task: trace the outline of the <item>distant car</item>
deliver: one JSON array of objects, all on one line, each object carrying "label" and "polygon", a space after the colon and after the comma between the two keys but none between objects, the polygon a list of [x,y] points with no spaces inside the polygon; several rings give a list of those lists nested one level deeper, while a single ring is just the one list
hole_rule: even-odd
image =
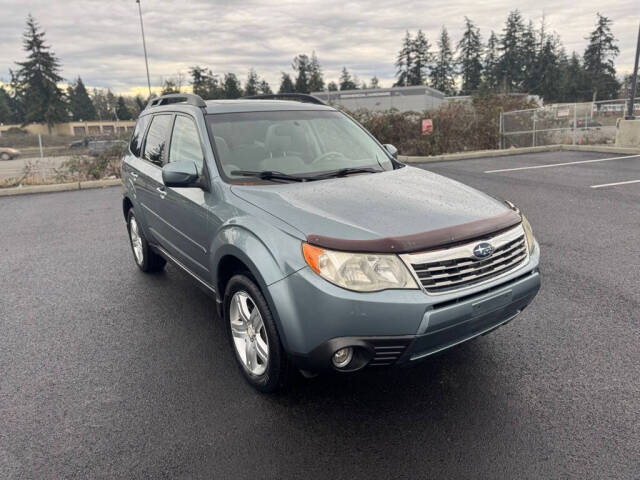
[{"label": "distant car", "polygon": [[600,122],[590,119],[586,119],[584,120],[578,120],[577,123],[577,128],[581,129],[602,127],[602,125]]},{"label": "distant car", "polygon": [[4,147],[0,147],[0,160],[10,160],[15,158],[20,155],[20,151],[16,149]]},{"label": "distant car", "polygon": [[127,143],[121,140],[98,140],[96,141],[89,141],[88,144],[89,154],[92,156],[97,156],[115,147],[119,147],[126,148]]},{"label": "distant car", "polygon": [[89,143],[89,139],[86,138],[78,140],[72,141],[70,145],[70,149],[83,149],[87,148]]}]

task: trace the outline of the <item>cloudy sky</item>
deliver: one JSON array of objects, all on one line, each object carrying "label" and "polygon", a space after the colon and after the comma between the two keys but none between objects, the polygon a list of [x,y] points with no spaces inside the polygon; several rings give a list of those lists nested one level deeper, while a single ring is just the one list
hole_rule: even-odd
[{"label": "cloudy sky", "polygon": [[[480,2],[449,0],[445,2],[397,0],[388,2],[331,0],[315,1],[266,1],[184,0],[180,1],[142,0],[143,16],[148,49],[152,84],[156,85],[180,72],[187,76],[191,65],[209,66],[216,73],[235,72],[244,80],[248,68],[252,66],[274,86],[279,85],[280,71],[289,71],[292,58],[297,54],[316,52],[327,80],[337,79],[343,64],[363,81],[377,75],[385,87],[392,84],[394,71],[393,62],[405,31],[423,30],[434,45],[442,24],[446,26],[454,42],[458,42],[465,14],[477,23],[485,41],[491,30],[501,32],[508,12],[518,7],[525,18],[538,24],[544,14],[549,30],[557,32],[568,51],[583,52],[586,44],[584,37],[593,29],[597,10],[614,20],[613,32],[618,39],[621,53],[616,62],[619,73],[632,71],[639,20],[639,0],[616,0],[605,2],[598,0],[487,0]],[[80,75],[88,86],[111,88],[118,93],[129,93],[146,84],[137,6],[134,0],[0,0],[0,81],[7,81],[14,62],[24,58],[21,41],[26,16],[30,12],[46,31],[48,41],[62,62],[64,78],[72,79]]]}]

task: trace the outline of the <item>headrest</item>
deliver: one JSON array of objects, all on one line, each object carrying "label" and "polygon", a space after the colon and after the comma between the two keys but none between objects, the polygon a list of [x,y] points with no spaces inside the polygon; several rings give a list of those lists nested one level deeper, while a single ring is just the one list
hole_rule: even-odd
[{"label": "headrest", "polygon": [[266,149],[272,153],[278,153],[283,152],[292,145],[293,142],[294,128],[292,124],[276,124],[269,126],[266,136]]}]

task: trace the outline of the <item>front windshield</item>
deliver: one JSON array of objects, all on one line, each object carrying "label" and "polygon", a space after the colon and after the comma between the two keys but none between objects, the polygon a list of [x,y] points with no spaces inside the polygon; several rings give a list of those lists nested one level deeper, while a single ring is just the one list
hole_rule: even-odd
[{"label": "front windshield", "polygon": [[311,176],[348,168],[366,168],[380,171],[393,169],[393,165],[385,151],[361,128],[343,114],[333,111],[271,111],[267,112],[248,112],[208,115],[207,119],[211,129],[216,153],[225,176],[232,180],[247,179],[247,172],[276,172],[288,175]]}]

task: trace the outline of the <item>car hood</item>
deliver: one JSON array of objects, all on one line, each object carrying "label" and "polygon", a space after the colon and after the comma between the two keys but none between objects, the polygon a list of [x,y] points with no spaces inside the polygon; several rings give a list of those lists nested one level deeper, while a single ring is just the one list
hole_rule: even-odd
[{"label": "car hood", "polygon": [[230,188],[234,194],[294,227],[308,237],[328,237],[347,240],[368,241],[382,238],[410,236],[465,224],[473,224],[511,211],[507,205],[481,192],[451,179],[418,168],[405,167],[381,173],[355,175],[312,182],[260,185],[234,185]]}]

